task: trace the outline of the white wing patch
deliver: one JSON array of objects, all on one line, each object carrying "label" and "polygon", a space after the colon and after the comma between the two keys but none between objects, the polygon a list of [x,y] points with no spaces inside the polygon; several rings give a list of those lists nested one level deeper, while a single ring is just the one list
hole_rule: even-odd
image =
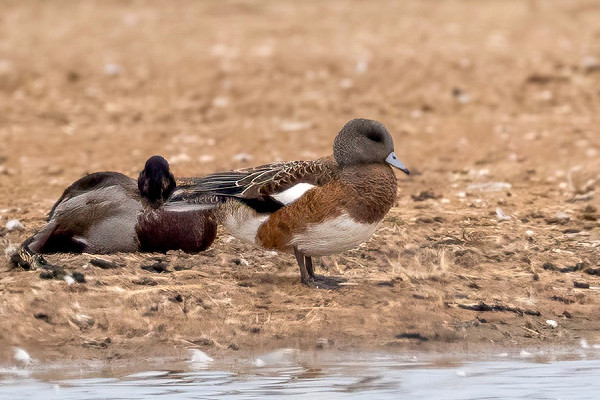
[{"label": "white wing patch", "polygon": [[309,190],[316,186],[311,184],[302,182],[295,185],[289,188],[284,191],[270,196],[285,205],[288,205],[296,201]]}]

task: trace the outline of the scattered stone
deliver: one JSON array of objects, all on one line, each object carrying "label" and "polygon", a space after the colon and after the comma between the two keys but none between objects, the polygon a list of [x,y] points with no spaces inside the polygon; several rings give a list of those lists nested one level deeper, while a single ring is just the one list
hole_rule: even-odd
[{"label": "scattered stone", "polygon": [[329,344],[329,340],[326,338],[319,338],[316,341],[316,345],[314,346],[318,349],[322,349],[328,346]]},{"label": "scattered stone", "polygon": [[210,363],[214,361],[213,358],[212,358],[202,351],[198,349],[191,349],[190,352],[191,353],[190,358],[190,362],[196,366],[196,367],[201,366],[205,366]]},{"label": "scattered stone", "polygon": [[520,355],[520,357],[525,358],[531,357],[531,353],[529,353],[529,352],[525,350],[521,350]]},{"label": "scattered stone", "polygon": [[543,270],[547,270],[554,271],[564,273],[575,272],[584,269],[586,265],[584,262],[580,262],[573,266],[563,267],[565,268],[559,268],[554,265],[555,264],[550,263],[546,263],[542,265]]},{"label": "scattered stone", "polygon": [[233,261],[234,264],[240,266],[238,265],[249,266],[249,262],[243,258],[235,258]]},{"label": "scattered stone", "polygon": [[600,71],[600,60],[597,58],[593,56],[588,55],[583,58],[581,62],[581,66],[584,70],[585,72],[589,73],[597,71]]},{"label": "scattered stone", "polygon": [[558,224],[563,225],[569,222],[570,218],[567,214],[560,212],[558,213],[557,213],[555,217],[550,217],[545,219],[546,224]]},{"label": "scattered stone", "polygon": [[547,84],[553,82],[566,82],[570,79],[566,76],[554,75],[532,74],[527,77],[526,82],[532,84],[537,84],[542,85]]},{"label": "scattered stone", "polygon": [[469,94],[463,91],[462,89],[456,87],[452,89],[452,95],[458,103],[462,104],[466,104],[470,102],[471,98]]},{"label": "scattered stone", "polygon": [[17,219],[12,219],[6,222],[5,228],[9,231],[20,230],[24,230],[24,227],[22,223]]},{"label": "scattered stone", "polygon": [[542,268],[545,270],[555,271],[559,271],[559,268],[554,265],[555,264],[550,263],[546,263],[542,265]]},{"label": "scattered stone", "polygon": [[281,131],[288,132],[295,132],[309,129],[313,126],[312,122],[306,121],[285,121],[281,123],[280,127]]},{"label": "scattered stone", "polygon": [[590,285],[589,283],[580,281],[574,281],[573,283],[575,288],[578,288],[589,289]]},{"label": "scattered stone", "polygon": [[235,351],[239,350],[239,346],[233,343],[230,343],[228,346],[228,348]]},{"label": "scattered stone", "polygon": [[46,269],[39,273],[41,274],[38,276],[42,279],[56,279],[61,280],[65,278],[66,274],[65,270],[59,267],[51,267],[53,268]]},{"label": "scattered stone", "polygon": [[565,310],[565,312],[564,310],[562,314],[565,318],[570,319],[572,318],[571,312],[570,314],[569,312]]},{"label": "scattered stone", "polygon": [[413,201],[418,202],[424,201],[428,199],[437,199],[443,197],[440,195],[436,195],[431,191],[422,191],[417,195],[411,194],[411,199],[412,197]]},{"label": "scattered stone", "polygon": [[555,328],[559,327],[558,326],[558,323],[554,320],[547,320],[545,321],[550,327]]},{"label": "scattered stone", "polygon": [[573,272],[578,271],[584,269],[586,265],[584,262],[580,262],[573,266],[565,267],[561,269],[560,268],[560,272],[565,273],[569,272]]},{"label": "scattered stone", "polygon": [[459,308],[476,311],[505,311],[514,312],[521,315],[529,315],[538,316],[542,314],[538,311],[526,309],[522,309],[515,307],[500,305],[489,305],[483,302],[481,302],[477,304],[458,304]]},{"label": "scattered stone", "polygon": [[75,283],[75,282],[74,278],[70,275],[65,275],[64,278],[65,282],[70,286]]},{"label": "scattered stone", "polygon": [[[4,252],[5,256],[11,258],[17,252],[18,248],[16,245],[12,244],[11,244],[6,247]],[[0,231],[5,229],[3,227]],[[0,238],[2,236],[1,232],[0,234]]]},{"label": "scattered stone", "polygon": [[511,220],[511,217],[508,215],[504,214],[503,210],[502,209],[498,207],[497,209],[496,207],[496,215],[498,220],[501,221],[506,221]]},{"label": "scattered stone", "polygon": [[167,264],[165,264],[161,262],[158,262],[151,265],[146,266],[142,266],[141,269],[151,272],[160,273],[168,273],[172,271],[167,270]]},{"label": "scattered stone", "polygon": [[232,157],[232,161],[239,162],[248,162],[252,160],[253,158],[254,157],[250,154],[246,153],[238,153]]},{"label": "scattered stone", "polygon": [[17,347],[13,348],[13,357],[15,361],[23,366],[26,366],[32,363],[33,359],[31,357],[28,353],[28,352],[21,348]]},{"label": "scattered stone", "polygon": [[402,333],[395,336],[396,339],[414,339],[422,342],[427,341],[430,339],[428,338],[423,336],[419,333]]},{"label": "scattered stone", "polygon": [[132,283],[139,285],[154,286],[158,285],[158,282],[148,277],[142,277],[142,278],[135,280],[132,281]]},{"label": "scattered stone", "polygon": [[573,299],[565,298],[561,296],[555,296],[557,295],[550,297],[551,300],[561,302],[565,304],[571,304],[575,302]]},{"label": "scattered stone", "polygon": [[600,267],[596,267],[598,268],[589,268],[585,270],[585,274],[586,273],[590,275],[600,276]]},{"label": "scattered stone", "polygon": [[50,317],[45,313],[35,313],[34,316],[34,318],[45,321],[46,323],[50,323]]},{"label": "scattered stone", "polygon": [[123,68],[120,64],[112,63],[108,63],[104,65],[104,73],[109,76],[115,76],[121,74],[123,70]]},{"label": "scattered stone", "polygon": [[84,274],[79,272],[73,272],[72,274],[72,278],[78,283],[86,283],[86,280]]},{"label": "scattered stone", "polygon": [[467,190],[469,191],[490,192],[494,192],[512,189],[512,185],[510,183],[502,182],[487,182],[485,183],[476,183],[468,185]]},{"label": "scattered stone", "polygon": [[182,295],[180,294],[175,295],[177,296],[169,297],[169,298],[170,301],[175,302],[179,302],[180,304],[184,300]]},{"label": "scattered stone", "polygon": [[113,262],[97,258],[93,258],[89,263],[94,266],[98,267],[102,269],[113,269],[121,267]]}]

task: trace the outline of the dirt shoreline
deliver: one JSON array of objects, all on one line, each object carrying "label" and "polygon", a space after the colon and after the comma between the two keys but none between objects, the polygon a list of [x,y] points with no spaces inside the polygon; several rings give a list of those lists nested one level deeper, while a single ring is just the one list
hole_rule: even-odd
[{"label": "dirt shoreline", "polygon": [[[91,1],[75,5],[7,1],[0,29],[0,144],[0,362],[12,362],[12,347],[22,347],[39,360],[90,358],[106,360],[178,354],[185,348],[198,348],[214,356],[264,352],[281,347],[348,349],[424,349],[435,351],[580,345],[582,338],[591,346],[600,343],[600,198],[597,193],[600,180],[600,49],[597,45],[600,5],[586,1],[391,2],[318,2],[267,1],[179,2],[162,3]],[[119,254],[100,257],[118,265],[112,270],[90,265],[91,255],[52,255],[48,260],[84,274],[86,283],[41,279],[38,271],[9,270],[4,253],[43,226],[45,214],[66,187],[87,172],[113,170],[136,176],[147,157],[159,153],[169,160],[176,177],[193,176],[280,160],[311,159],[330,154],[333,138],[346,121],[357,116],[381,120],[394,136],[396,152],[413,174],[399,177],[398,201],[369,242],[354,250],[316,261],[316,272],[329,286],[314,290],[301,285],[293,256],[262,251],[243,244],[221,232],[212,249],[200,254]],[[159,273],[141,269],[162,259],[169,272]],[[25,230],[4,229],[10,219],[19,219]]]}]

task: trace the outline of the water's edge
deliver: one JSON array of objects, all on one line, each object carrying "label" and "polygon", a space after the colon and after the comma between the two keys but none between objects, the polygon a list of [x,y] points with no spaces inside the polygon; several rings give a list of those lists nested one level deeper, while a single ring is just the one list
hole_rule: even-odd
[{"label": "water's edge", "polygon": [[85,360],[45,365],[34,362],[21,366],[0,366],[0,398],[21,399],[47,398],[52,399],[91,399],[122,398],[133,399],[156,398],[257,398],[293,395],[303,397],[336,398],[345,397],[351,392],[353,398],[395,398],[400,393],[409,398],[477,399],[482,398],[562,398],[593,399],[600,390],[600,349],[579,347],[568,349],[527,350],[472,354],[443,354],[439,353],[307,351],[292,349],[280,349],[255,357],[243,357],[214,360],[200,350],[190,350],[186,359],[153,359],[139,360],[135,363],[110,363]]}]

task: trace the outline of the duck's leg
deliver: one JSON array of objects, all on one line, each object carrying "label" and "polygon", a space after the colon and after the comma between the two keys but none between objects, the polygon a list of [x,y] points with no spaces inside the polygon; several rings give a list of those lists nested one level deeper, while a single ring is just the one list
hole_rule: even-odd
[{"label": "duck's leg", "polygon": [[33,238],[31,238],[24,242],[15,253],[11,256],[10,261],[13,268],[18,267],[22,268],[26,270],[45,269],[52,269],[56,266],[51,265],[44,259],[42,255],[37,253],[33,251],[29,248],[29,244]]},{"label": "duck's leg", "polygon": [[315,278],[314,274],[314,270],[311,256],[304,256],[304,261],[308,275],[313,279]]},{"label": "duck's leg", "polygon": [[[310,277],[306,267],[305,261],[305,257],[295,246],[294,249],[294,254],[295,256],[300,269],[301,278],[301,282],[306,285],[310,286],[312,282],[312,277]],[[312,270],[312,266],[311,264],[311,268]]]}]

